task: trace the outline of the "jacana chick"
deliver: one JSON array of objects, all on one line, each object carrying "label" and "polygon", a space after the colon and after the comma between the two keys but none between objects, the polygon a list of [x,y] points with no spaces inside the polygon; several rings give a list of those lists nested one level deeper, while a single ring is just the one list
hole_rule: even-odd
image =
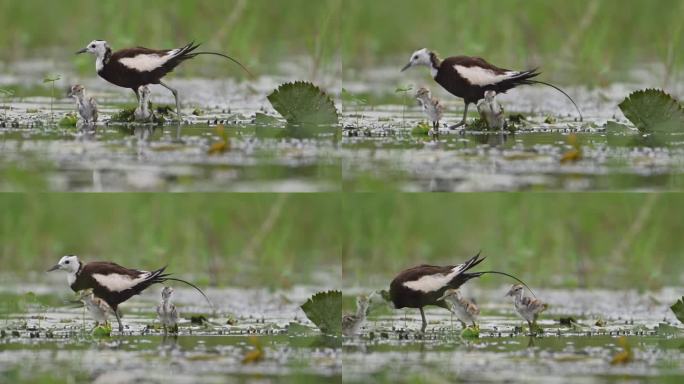
[{"label": "jacana chick", "polygon": [[444,110],[443,104],[436,98],[432,96],[430,90],[424,87],[422,87],[417,91],[415,96],[419,104],[432,123],[433,131],[434,129],[435,134],[438,133],[439,127],[439,123],[442,118]]},{"label": "jacana chick", "polygon": [[145,85],[138,88],[138,92],[139,102],[137,107],[134,112],[135,122],[151,122],[153,119],[153,114],[150,110],[150,103],[149,99],[151,91],[148,86]]},{"label": "jacana chick", "polygon": [[98,106],[95,99],[87,96],[84,86],[77,84],[71,87],[67,95],[75,99],[78,113],[84,124],[93,124],[97,122],[98,118]]},{"label": "jacana chick", "polygon": [[80,300],[88,311],[91,316],[96,322],[96,326],[100,325],[107,326],[109,317],[115,314],[111,307],[103,300],[97,297],[93,294],[92,289],[89,289],[81,291]]},{"label": "jacana chick", "polygon": [[484,98],[478,102],[477,107],[479,113],[481,117],[487,124],[490,129],[503,130],[505,125],[504,110],[500,103],[496,99],[496,92],[492,90],[486,90],[484,96]]},{"label": "jacana chick", "polygon": [[369,306],[369,299],[365,295],[361,295],[357,297],[356,304],[357,309],[355,314],[347,314],[343,316],[342,321],[342,331],[345,336],[354,336],[359,330],[362,325],[365,321],[367,315],[367,311]]},{"label": "jacana chick", "polygon": [[175,305],[171,303],[171,297],[174,291],[173,288],[167,286],[163,288],[161,295],[162,299],[160,303],[157,307],[157,311],[158,317],[164,328],[165,333],[169,331],[173,333],[178,333],[178,322],[179,316]]},{"label": "jacana chick", "polygon": [[461,323],[464,329],[466,328],[467,324],[471,324],[473,327],[477,327],[476,320],[480,312],[479,308],[471,301],[461,295],[460,291],[457,289],[447,289],[444,294],[440,299],[446,302],[450,310],[458,319]]},{"label": "jacana chick", "polygon": [[519,285],[513,285],[506,295],[514,298],[514,306],[517,314],[528,323],[531,333],[534,333],[534,326],[539,315],[549,306],[538,299],[525,296],[524,287],[518,284]]}]

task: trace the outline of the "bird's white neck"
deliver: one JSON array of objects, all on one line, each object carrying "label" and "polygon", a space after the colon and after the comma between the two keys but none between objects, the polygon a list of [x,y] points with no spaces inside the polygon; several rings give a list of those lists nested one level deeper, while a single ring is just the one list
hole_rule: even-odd
[{"label": "bird's white neck", "polygon": [[103,68],[105,63],[105,59],[104,56],[98,56],[96,59],[96,70],[98,73],[102,71]]}]

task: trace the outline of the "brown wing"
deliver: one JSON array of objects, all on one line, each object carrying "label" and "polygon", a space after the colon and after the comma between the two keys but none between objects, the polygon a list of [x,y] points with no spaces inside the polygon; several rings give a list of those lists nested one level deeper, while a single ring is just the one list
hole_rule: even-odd
[{"label": "brown wing", "polygon": [[456,56],[454,57],[450,57],[446,59],[442,62],[442,66],[446,65],[453,68],[454,65],[458,65],[466,67],[479,67],[490,70],[498,74],[502,74],[511,70],[498,67],[488,62],[484,59],[480,57],[460,56]]}]

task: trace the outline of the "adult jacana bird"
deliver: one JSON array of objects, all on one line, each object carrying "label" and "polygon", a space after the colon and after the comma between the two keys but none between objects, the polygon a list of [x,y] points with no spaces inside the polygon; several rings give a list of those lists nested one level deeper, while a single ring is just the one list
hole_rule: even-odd
[{"label": "adult jacana bird", "polygon": [[178,119],[181,120],[180,109],[180,104],[177,90],[164,83],[161,79],[183,62],[201,55],[213,55],[223,57],[237,64],[251,76],[250,72],[238,61],[224,54],[213,52],[195,52],[200,45],[192,42],[183,47],[174,49],[152,49],[141,47],[124,49],[114,52],[105,40],[94,40],[75,54],[89,53],[96,56],[96,70],[98,75],[107,81],[120,87],[132,89],[138,99],[138,91],[139,87],[152,84],[158,84],[166,88],[173,94],[176,104]]},{"label": "adult jacana bird", "polygon": [[90,289],[95,296],[105,301],[113,311],[118,321],[119,331],[123,333],[123,326],[118,311],[118,305],[139,294],[152,285],[172,281],[182,282],[196,289],[207,301],[212,306],[211,302],[201,289],[191,283],[181,279],[170,277],[170,274],[164,273],[166,267],[152,271],[148,271],[126,268],[111,262],[98,262],[82,263],[76,255],[68,255],[62,257],[57,264],[50,268],[47,272],[62,270],[67,272],[67,280],[70,287],[74,292]]},{"label": "adult jacana bird", "polygon": [[496,271],[467,272],[482,262],[485,258],[480,258],[480,253],[460,265],[436,266],[425,264],[409,268],[399,273],[390,283],[389,297],[396,309],[407,308],[416,308],[420,310],[422,321],[421,333],[425,331],[427,324],[423,308],[430,305],[441,307],[450,310],[444,299],[446,289],[457,289],[468,281],[486,274],[498,274],[510,277],[526,286],[520,279],[507,273]]},{"label": "adult jacana bird", "polygon": [[577,109],[581,121],[583,116],[577,105],[568,94],[558,87],[545,82],[533,79],[541,74],[537,69],[518,71],[504,69],[491,64],[479,57],[459,56],[449,57],[442,60],[434,53],[425,48],[417,51],[412,54],[408,64],[403,68],[402,72],[414,66],[426,66],[430,68],[433,79],[447,91],[453,95],[463,99],[465,103],[465,108],[462,121],[449,128],[453,129],[465,125],[469,104],[475,104],[484,97],[485,91],[492,90],[499,94],[521,85],[540,84],[552,87],[567,97]]}]

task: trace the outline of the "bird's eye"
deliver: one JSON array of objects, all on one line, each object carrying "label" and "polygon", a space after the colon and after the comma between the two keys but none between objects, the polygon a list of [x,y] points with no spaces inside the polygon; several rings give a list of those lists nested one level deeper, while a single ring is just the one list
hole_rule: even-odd
[{"label": "bird's eye", "polygon": [[66,262],[65,260],[65,264],[69,264],[71,262],[67,260]]},{"label": "bird's eye", "polygon": [[91,48],[95,48],[95,45],[93,44],[89,47]]},{"label": "bird's eye", "polygon": [[418,56],[414,56],[413,59],[414,60],[418,60]]}]

